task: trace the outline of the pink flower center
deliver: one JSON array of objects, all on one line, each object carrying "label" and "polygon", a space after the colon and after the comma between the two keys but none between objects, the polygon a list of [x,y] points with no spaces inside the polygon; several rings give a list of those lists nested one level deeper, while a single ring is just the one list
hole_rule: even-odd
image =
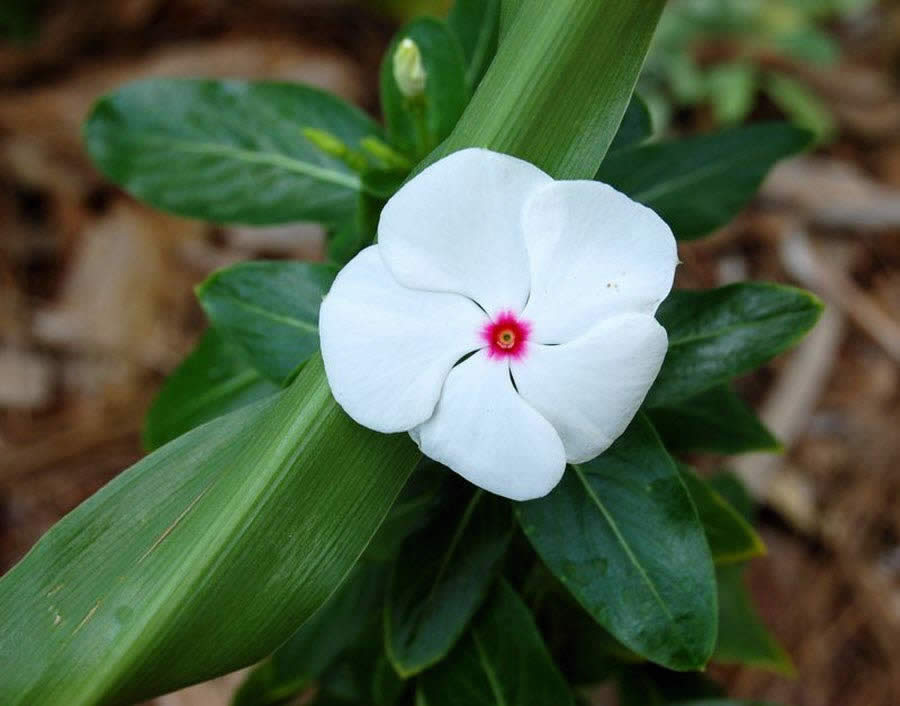
[{"label": "pink flower center", "polygon": [[532,328],[529,322],[519,319],[510,311],[504,311],[499,313],[495,319],[484,326],[481,332],[481,336],[488,346],[488,353],[491,358],[511,358],[516,360],[521,359],[526,352],[526,345]]}]

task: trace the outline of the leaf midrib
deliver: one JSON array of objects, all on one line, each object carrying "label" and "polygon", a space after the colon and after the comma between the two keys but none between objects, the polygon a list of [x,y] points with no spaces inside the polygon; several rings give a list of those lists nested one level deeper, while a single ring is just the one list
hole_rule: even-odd
[{"label": "leaf midrib", "polygon": [[687,344],[719,337],[723,336],[743,328],[747,328],[772,321],[776,319],[797,315],[805,315],[812,312],[812,308],[808,309],[799,309],[788,311],[783,311],[759,318],[748,319],[722,328],[718,328],[713,331],[691,335],[673,340],[669,342],[669,349]]},{"label": "leaf midrib", "polygon": [[[318,326],[303,320],[286,315],[277,313],[269,309],[264,308],[252,303],[233,294],[228,293],[222,295],[222,298],[230,301],[235,306],[248,312],[259,315],[272,321],[313,334],[318,334]],[[214,306],[214,302],[210,303]]]}]

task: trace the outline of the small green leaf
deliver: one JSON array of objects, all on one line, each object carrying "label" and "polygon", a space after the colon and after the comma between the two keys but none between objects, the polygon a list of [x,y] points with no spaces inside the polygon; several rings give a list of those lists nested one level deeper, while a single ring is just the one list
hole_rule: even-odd
[{"label": "small green leaf", "polygon": [[0,649],[4,662],[0,701],[5,706],[78,706],[131,704],[256,662],[272,652],[324,603],[350,570],[383,519],[420,456],[406,435],[381,435],[358,426],[345,415],[331,397],[320,358],[315,357],[284,392],[201,426],[158,450],[122,474],[51,529],[18,565],[0,580]]},{"label": "small green leaf", "polygon": [[343,160],[327,154],[303,136],[304,128],[322,129],[353,148],[365,137],[380,135],[380,128],[362,112],[333,95],[311,87],[289,83],[168,79],[153,79],[130,83],[98,101],[85,126],[87,148],[98,167],[107,177],[150,205],[181,215],[218,222],[235,222],[263,225],[308,220],[330,223],[342,222],[354,211],[361,188],[360,178]]},{"label": "small green leaf", "polygon": [[591,462],[568,469],[561,482],[547,497],[518,505],[520,525],[545,563],[590,614],[629,649],[653,661],[678,671],[704,667],[715,645],[717,611],[713,565],[701,522],[676,468],[647,420],[639,415],[612,447]]},{"label": "small green leaf", "polygon": [[708,71],[706,80],[714,117],[717,123],[725,125],[734,125],[743,121],[752,109],[757,90],[757,68],[750,62],[741,61],[717,66]]},{"label": "small green leaf", "polygon": [[386,652],[398,673],[407,678],[434,664],[447,654],[462,634],[486,595],[511,537],[513,525],[508,502],[479,490],[469,497],[470,485],[460,480],[441,501],[444,510],[423,528],[407,539],[395,564],[386,599],[384,624]]},{"label": "small green leaf", "polygon": [[755,520],[755,510],[753,498],[742,480],[733,472],[726,470],[715,473],[707,478],[707,483],[733,507],[751,526]]},{"label": "small green leaf", "polygon": [[764,85],[769,98],[781,109],[792,123],[811,132],[819,143],[826,142],[834,136],[837,130],[837,121],[828,106],[810,87],[801,82],[782,74],[769,74]]},{"label": "small green leaf", "polygon": [[609,149],[609,153],[636,146],[645,141],[652,135],[652,119],[647,105],[639,95],[633,94],[614,139]]},{"label": "small green leaf", "polygon": [[778,160],[801,151],[810,145],[811,136],[808,132],[785,123],[771,123],[738,127],[707,135],[646,145],[610,154],[597,172],[596,179],[611,185],[657,212],[670,226],[679,239],[692,239],[705,235],[730,221],[755,193],[766,174]]},{"label": "small green leaf", "polygon": [[718,641],[712,661],[734,664],[742,664],[790,675],[794,673],[794,667],[789,656],[766,627],[753,604],[751,596],[744,583],[744,569],[741,565],[717,568],[717,578],[719,590],[719,630]]},{"label": "small green leaf", "polygon": [[666,407],[653,408],[647,412],[668,449],[673,452],[694,451],[707,451],[726,454],[736,454],[757,451],[780,451],[782,447],[760,420],[755,413],[734,391],[729,385],[723,384],[704,391],[695,396]]},{"label": "small green leaf", "polygon": [[211,420],[278,392],[279,387],[263,377],[249,364],[243,352],[214,329],[209,328],[195,348],[167,379],[148,411],[142,437],[144,445],[149,451],[155,449],[198,426]]},{"label": "small green leaf", "polygon": [[669,348],[661,370],[646,400],[648,407],[668,407],[722,384],[734,377],[751,371],[797,343],[816,322],[822,310],[822,303],[810,293],[791,287],[766,283],[745,282],[708,290],[674,290],[660,307],[656,316],[668,332]]},{"label": "small green leaf", "polygon": [[466,64],[466,81],[471,91],[476,88],[496,52],[500,19],[500,0],[456,0],[448,16],[448,25],[457,38],[462,48]]},{"label": "small green leaf", "polygon": [[241,349],[252,366],[275,383],[281,383],[319,348],[318,317],[320,305],[336,274],[336,269],[328,265],[286,261],[258,261],[242,263],[218,271],[197,287],[197,296],[214,327],[225,337]]},{"label": "small green leaf", "polygon": [[448,657],[423,675],[420,682],[420,704],[427,706],[557,706],[573,706],[571,691],[549,655],[529,610],[516,593],[505,581],[501,581],[477,617],[469,632]]},{"label": "small green leaf", "polygon": [[743,516],[689,467],[683,464],[678,464],[681,477],[687,488],[696,507],[707,538],[714,561],[717,565],[730,564],[766,554],[766,550],[763,541]]},{"label": "small green leaf", "polygon": [[[467,104],[471,93],[466,82],[466,66],[461,45],[445,22],[432,18],[420,18],[407,25],[399,31],[390,45],[381,66],[380,79],[380,94],[388,135],[392,145],[418,160],[433,149],[450,134]],[[418,46],[426,72],[424,94],[417,98],[408,98],[402,94],[394,77],[393,56],[401,40],[411,38]]]}]

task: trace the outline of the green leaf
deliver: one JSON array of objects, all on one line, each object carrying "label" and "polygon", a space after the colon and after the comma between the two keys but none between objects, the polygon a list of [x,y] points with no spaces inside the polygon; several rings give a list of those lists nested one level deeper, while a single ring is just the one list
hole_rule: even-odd
[{"label": "green leaf", "polygon": [[724,692],[720,685],[699,672],[681,673],[663,669],[653,665],[644,664],[631,666],[624,669],[617,680],[617,684],[620,700],[620,706],[665,706],[688,699],[711,699],[723,696]]},{"label": "green leaf", "polygon": [[143,432],[143,444],[149,450],[153,450],[198,426],[277,392],[280,388],[263,377],[248,363],[244,354],[235,345],[228,342],[215,329],[209,328],[195,348],[166,380],[148,412]]},{"label": "green leaf", "polygon": [[780,159],[799,152],[809,146],[811,137],[808,132],[785,123],[771,123],[738,127],[707,135],[646,145],[609,154],[594,178],[609,184],[656,211],[670,226],[678,239],[689,240],[705,235],[730,221],[753,196],[770,168]]},{"label": "green leaf", "polygon": [[708,451],[726,454],[736,454],[754,451],[781,451],[781,445],[761,422],[754,411],[726,383],[703,391],[697,395],[665,407],[649,409],[649,416],[668,449],[673,452],[694,451]]},{"label": "green leaf", "polygon": [[371,628],[377,625],[388,569],[382,564],[362,563],[315,614],[283,645],[264,661],[254,667],[235,694],[231,702],[232,706],[265,706],[282,703],[309,687]]},{"label": "green leaf", "polygon": [[652,119],[646,103],[637,94],[633,94],[629,103],[627,109],[613,141],[609,148],[610,153],[626,148],[635,146],[647,140],[652,134]]},{"label": "green leaf", "polygon": [[464,147],[479,146],[520,157],[559,179],[591,178],[597,171],[622,121],[664,1],[598,0],[519,0],[513,4],[506,0],[501,11],[501,41],[495,58],[451,136],[419,168]]},{"label": "green leaf", "polygon": [[719,591],[719,629],[718,642],[712,659],[717,662],[747,665],[789,675],[794,674],[794,667],[789,656],[770,633],[756,610],[744,581],[744,569],[741,565],[717,568],[717,576]]},{"label": "green leaf", "polygon": [[819,143],[826,142],[835,136],[837,129],[837,121],[826,103],[805,84],[782,74],[770,74],[765,83],[765,90],[769,97],[785,114],[794,124],[811,132]]},{"label": "green leaf", "polygon": [[708,92],[716,122],[722,124],[736,124],[742,122],[752,110],[757,89],[757,68],[750,62],[740,61],[713,67],[707,75]]},{"label": "green leaf", "polygon": [[358,426],[341,411],[329,393],[320,358],[315,357],[285,392],[216,420],[177,439],[133,466],[57,524],[0,582],[0,646],[5,674],[0,683],[0,703],[10,706],[73,706],[130,704],[258,661],[274,650],[319,608],[349,571],[389,509],[420,455],[406,435],[381,435]]},{"label": "green leaf", "polygon": [[468,634],[451,653],[448,658],[424,674],[420,682],[420,704],[428,706],[573,706],[573,698],[568,686],[551,659],[528,609],[516,593],[505,581],[501,581],[477,617]]},{"label": "green leaf", "polygon": [[762,540],[743,516],[689,467],[683,464],[678,465],[682,479],[690,494],[698,513],[706,535],[714,561],[717,565],[730,564],[766,554],[765,546]]},{"label": "green leaf", "polygon": [[755,519],[755,510],[753,498],[742,480],[733,472],[726,470],[715,473],[707,478],[707,483],[733,507],[751,526]]},{"label": "green leaf", "polygon": [[661,370],[646,400],[648,407],[668,407],[722,384],[734,377],[751,371],[797,343],[816,322],[822,310],[822,304],[814,295],[799,289],[767,283],[744,282],[709,290],[674,290],[660,307],[656,316],[668,332],[669,348]]},{"label": "green leaf", "polygon": [[[445,22],[432,18],[420,18],[402,28],[391,43],[382,62],[380,73],[380,96],[389,138],[394,146],[418,160],[433,149],[450,134],[467,104],[470,96],[470,89],[466,82],[466,67],[462,47]],[[409,99],[401,93],[394,77],[393,55],[400,42],[409,37],[418,45],[426,72],[424,95],[416,99]]]},{"label": "green leaf", "polygon": [[639,415],[612,447],[590,463],[570,467],[560,484],[547,497],[518,505],[520,525],[545,563],[590,614],[629,649],[653,661],[678,671],[704,667],[714,647],[716,631],[716,602],[713,563],[698,515],[675,466],[645,417]]},{"label": "green leaf", "polygon": [[482,78],[496,51],[497,47],[500,18],[500,0],[456,0],[448,16],[448,25],[457,38],[463,50],[466,64],[466,81],[470,90],[474,90]]},{"label": "green leaf", "polygon": [[508,502],[479,490],[469,497],[470,485],[460,480],[440,501],[446,511],[440,513],[424,528],[407,539],[395,564],[386,599],[384,623],[387,654],[400,676],[409,677],[436,663],[450,651],[485,598],[512,534],[513,524]]},{"label": "green leaf", "polygon": [[318,317],[320,305],[336,274],[336,269],[328,265],[283,261],[258,261],[238,264],[218,271],[197,287],[197,296],[214,327],[225,337],[242,350],[253,367],[272,381],[280,384],[319,348]]},{"label": "green leaf", "polygon": [[107,177],[150,205],[181,215],[218,222],[235,222],[264,225],[306,220],[330,223],[343,222],[353,211],[361,188],[360,179],[340,158],[324,153],[303,135],[304,128],[321,129],[353,148],[364,137],[380,134],[380,128],[359,110],[332,95],[311,87],[289,83],[167,79],[153,79],[134,82],[99,100],[85,125],[87,148],[98,167]]}]

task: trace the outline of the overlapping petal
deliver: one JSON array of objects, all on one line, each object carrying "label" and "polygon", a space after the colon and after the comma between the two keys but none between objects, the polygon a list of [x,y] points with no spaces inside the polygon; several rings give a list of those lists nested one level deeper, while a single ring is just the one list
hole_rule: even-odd
[{"label": "overlapping petal", "polygon": [[396,282],[382,260],[378,246],[371,246],[355,257],[339,274],[321,307],[319,322],[321,349],[328,381],[335,399],[354,420],[367,427],[385,433],[406,431],[429,418],[435,409],[444,382],[453,365],[464,355],[482,347],[477,333],[487,320],[485,315],[470,299],[458,294],[416,291],[402,286]]},{"label": "overlapping petal", "polygon": [[526,206],[523,219],[531,272],[530,297],[523,316],[534,323],[534,340],[546,343],[563,343],[583,334],[600,319],[626,312],[653,313],[671,289],[677,260],[676,243],[670,229],[655,213],[605,184],[589,181],[557,181],[543,187],[534,193]]},{"label": "overlapping petal", "polygon": [[551,424],[524,400],[513,388],[508,365],[491,359],[483,349],[455,367],[447,378],[440,400],[433,416],[422,425],[411,431],[411,435],[426,455],[446,465],[473,483],[491,492],[516,500],[526,500],[543,496],[556,486],[564,471],[566,460],[562,442]]},{"label": "overlapping petal", "polygon": [[637,411],[659,371],[667,350],[667,335],[662,326],[649,314],[624,314],[601,321],[583,335],[567,343],[559,345],[533,344],[525,358],[512,364],[512,375],[520,395],[548,420],[561,437],[568,462],[579,463],[592,459],[611,445],[624,431]]},{"label": "overlapping petal", "polygon": [[503,309],[520,310],[529,295],[529,265],[522,228],[523,208],[535,190],[552,182],[551,178],[531,164],[515,158],[481,149],[467,149],[452,154],[430,166],[402,187],[383,208],[378,229],[378,237],[386,264],[400,283],[412,288],[460,293],[472,298],[491,315]]}]

